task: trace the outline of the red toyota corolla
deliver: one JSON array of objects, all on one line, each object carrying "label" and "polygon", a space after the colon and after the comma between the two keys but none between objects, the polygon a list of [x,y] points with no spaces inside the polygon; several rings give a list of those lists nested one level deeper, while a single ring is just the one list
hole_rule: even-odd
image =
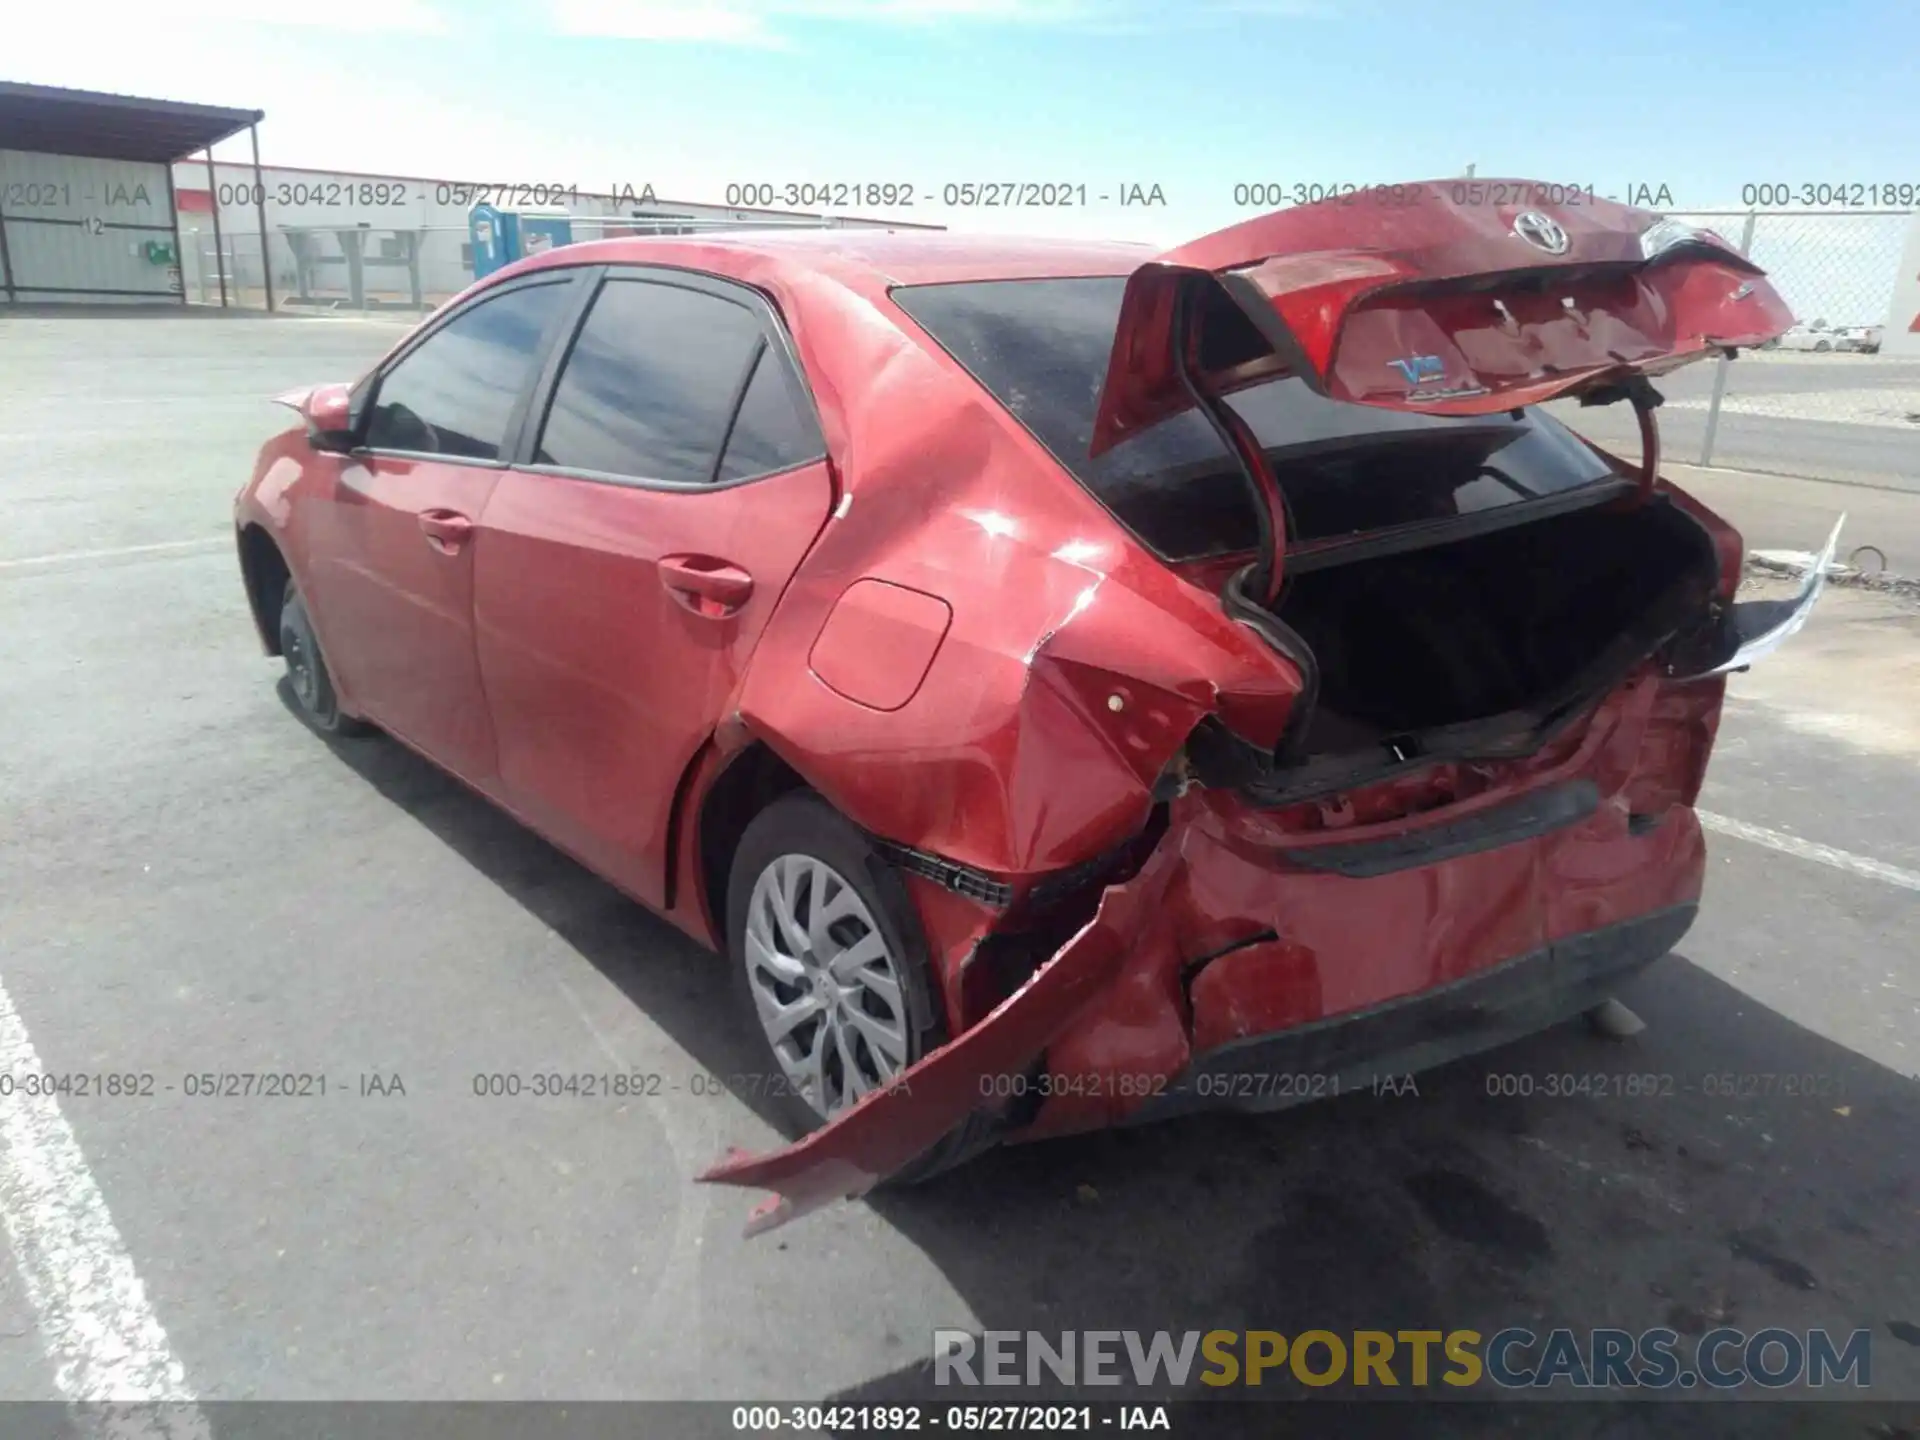
[{"label": "red toyota corolla", "polygon": [[[1652,374],[1776,336],[1792,319],[1762,273],[1715,236],[1605,201],[1559,204],[1521,182],[1440,182],[1390,188],[1254,219],[1159,256],[1128,246],[845,231],[610,241],[558,249],[505,269],[446,305],[360,381],[287,396],[306,423],[268,443],[236,506],[240,560],[255,622],[312,727],[333,737],[374,724],[439,764],[693,936],[723,952],[800,1141],[772,1156],[732,1156],[705,1178],[773,1190],[755,1226],[1012,1141],[1223,1105],[1268,1109],[1443,1062],[1590,1010],[1687,931],[1703,886],[1702,834],[1692,809],[1720,715],[1724,677],[1802,622],[1824,566],[1794,604],[1734,605],[1742,542],[1729,526],[1659,476]],[[1531,406],[1565,395],[1637,410],[1645,455],[1616,458]]]}]

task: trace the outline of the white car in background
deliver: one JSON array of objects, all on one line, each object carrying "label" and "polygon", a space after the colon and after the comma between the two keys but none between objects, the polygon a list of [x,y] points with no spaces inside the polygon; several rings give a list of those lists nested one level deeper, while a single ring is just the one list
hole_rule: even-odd
[{"label": "white car in background", "polygon": [[1843,348],[1841,331],[1829,328],[1824,320],[1817,320],[1810,325],[1804,324],[1796,325],[1781,335],[1776,348],[1793,351],[1827,352]]},{"label": "white car in background", "polygon": [[1879,325],[1840,326],[1834,333],[1835,337],[1834,346],[1836,350],[1864,353],[1877,353],[1880,349],[1883,327]]}]

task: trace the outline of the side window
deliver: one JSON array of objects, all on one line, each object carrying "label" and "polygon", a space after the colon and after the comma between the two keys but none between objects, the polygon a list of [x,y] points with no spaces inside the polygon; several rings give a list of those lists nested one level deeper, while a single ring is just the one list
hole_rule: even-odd
[{"label": "side window", "polygon": [[776,350],[764,346],[727,441],[718,477],[723,482],[784,469],[823,456],[825,447],[812,417],[803,409],[796,396],[794,383]]},{"label": "side window", "polygon": [[704,483],[711,480],[741,379],[761,342],[760,320],[750,309],[703,292],[653,281],[610,279],[601,290],[560,373],[534,458],[537,463],[620,476],[683,483]]},{"label": "side window", "polygon": [[516,404],[539,363],[543,334],[566,299],[570,285],[559,282],[519,288],[475,305],[441,327],[382,377],[362,443],[370,449],[408,451],[472,460],[497,460]]}]

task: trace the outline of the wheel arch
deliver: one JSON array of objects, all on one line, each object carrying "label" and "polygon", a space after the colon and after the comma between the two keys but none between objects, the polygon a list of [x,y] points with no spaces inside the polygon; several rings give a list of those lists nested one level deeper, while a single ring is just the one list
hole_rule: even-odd
[{"label": "wheel arch", "polygon": [[249,522],[236,531],[236,540],[243,583],[250,611],[264,650],[269,657],[282,654],[278,633],[281,601],[292,570],[269,530],[257,522]]},{"label": "wheel arch", "polygon": [[[733,859],[747,828],[758,815],[778,799],[799,790],[819,791],[769,744],[757,737],[718,763],[720,768],[700,791],[694,808],[690,862],[681,868],[697,891],[690,899],[703,915],[722,951],[726,945],[727,888]],[[695,758],[692,768],[696,772],[706,758]]]}]

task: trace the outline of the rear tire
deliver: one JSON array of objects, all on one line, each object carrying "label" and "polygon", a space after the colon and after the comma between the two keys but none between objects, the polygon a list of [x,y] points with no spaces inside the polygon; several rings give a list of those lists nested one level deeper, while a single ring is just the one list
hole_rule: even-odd
[{"label": "rear tire", "polygon": [[342,712],[308,611],[295,583],[289,578],[282,600],[278,632],[281,652],[286,665],[286,678],[296,711],[307,726],[326,738],[348,738],[370,733],[372,727]]},{"label": "rear tire", "polygon": [[[864,834],[812,792],[795,792],[772,803],[749,824],[734,855],[727,891],[727,942],[736,1008],[767,1061],[765,1093],[788,1134],[797,1138],[823,1126],[867,1093],[945,1042],[947,1033],[926,939],[903,881]],[[915,1184],[988,1147],[972,1117],[887,1183]]]}]

